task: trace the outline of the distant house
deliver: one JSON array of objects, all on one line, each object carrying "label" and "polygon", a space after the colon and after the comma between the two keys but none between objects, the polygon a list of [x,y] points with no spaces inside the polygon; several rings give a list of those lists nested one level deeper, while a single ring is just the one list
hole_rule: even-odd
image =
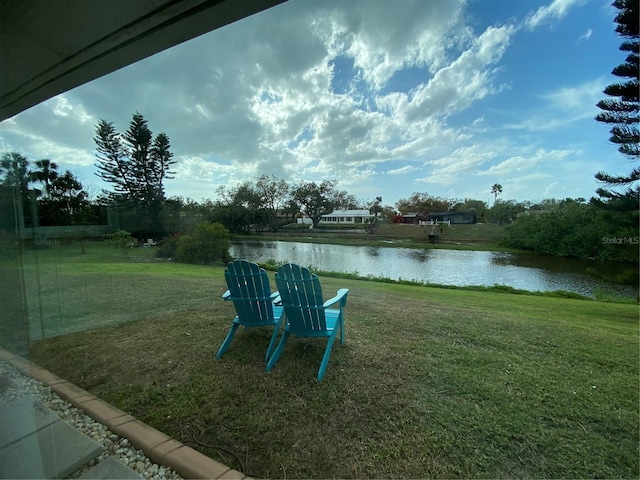
[{"label": "distant house", "polygon": [[320,223],[329,225],[334,224],[363,224],[366,220],[373,219],[374,215],[367,209],[360,209],[358,210],[334,210],[331,214],[323,215],[321,218]]},{"label": "distant house", "polygon": [[406,213],[408,214],[404,214],[400,215],[398,224],[399,223],[408,224],[413,224],[417,225],[420,221],[424,220],[424,216],[422,214],[416,213]]},{"label": "distant house", "polygon": [[450,222],[450,224],[476,224],[476,216],[474,213],[466,212],[433,212],[428,215],[428,221],[446,222]]}]

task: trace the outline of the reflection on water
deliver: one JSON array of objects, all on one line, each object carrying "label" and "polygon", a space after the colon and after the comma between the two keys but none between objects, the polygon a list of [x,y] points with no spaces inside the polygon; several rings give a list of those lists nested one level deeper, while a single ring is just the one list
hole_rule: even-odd
[{"label": "reflection on water", "polygon": [[367,276],[419,281],[429,283],[460,286],[471,285],[481,285],[490,286],[498,284],[531,291],[543,291],[564,290],[592,296],[599,291],[611,292],[635,297],[636,292],[633,288],[609,283],[592,277],[584,273],[589,263],[576,260],[529,256],[521,256],[497,252],[435,249],[428,250],[401,248],[383,248],[288,242],[266,242],[244,241],[232,243],[230,254],[235,258],[244,258],[254,261],[274,260],[279,263],[290,262],[323,270],[350,273]]}]

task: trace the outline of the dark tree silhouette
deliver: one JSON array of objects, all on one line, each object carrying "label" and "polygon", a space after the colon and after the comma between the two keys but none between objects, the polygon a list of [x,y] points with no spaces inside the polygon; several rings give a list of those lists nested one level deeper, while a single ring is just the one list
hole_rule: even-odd
[{"label": "dark tree silhouette", "polygon": [[97,146],[97,175],[104,180],[113,185],[114,192],[105,192],[112,201],[132,207],[140,220],[139,228],[149,233],[160,232],[160,212],[165,199],[164,180],[172,178],[170,169],[174,162],[168,135],[161,133],[154,138],[142,114],[136,112],[133,116],[128,129],[123,135],[119,134],[112,123],[101,119],[97,126],[94,140]]},{"label": "dark tree silhouette", "polygon": [[[619,49],[627,54],[626,61],[613,69],[612,74],[621,78],[621,82],[612,84],[605,88],[604,93],[612,98],[600,101],[597,106],[603,111],[594,118],[600,122],[612,125],[610,141],[618,146],[619,151],[625,159],[635,164],[628,175],[613,175],[600,170],[594,177],[605,185],[595,190],[599,198],[593,198],[592,202],[601,209],[605,210],[611,226],[620,236],[637,235],[639,218],[640,170],[638,163],[640,156],[640,134],[638,128],[640,104],[639,29],[639,0],[616,0],[611,4],[620,11],[615,18],[617,25],[615,31],[624,39]],[[636,247],[635,251],[637,259],[638,250]]]},{"label": "dark tree silhouette", "polygon": [[[617,66],[612,70],[612,74],[621,78],[621,82],[611,84],[605,88],[603,93],[611,97],[600,101],[597,105],[602,111],[595,117],[597,121],[612,125],[610,141],[618,146],[618,151],[631,161],[637,162],[640,155],[640,133],[637,126],[640,119],[638,113],[640,109],[639,96],[640,92],[639,41],[639,17],[638,0],[616,0],[611,4],[620,11],[615,19],[617,24],[616,31],[624,40],[620,47],[621,51],[628,52],[625,62]],[[617,176],[608,174],[602,171],[595,175],[596,179],[610,186],[629,186],[640,179],[640,168],[636,165],[628,175]],[[618,196],[613,191],[602,188],[596,192],[603,198],[614,198]],[[633,189],[626,192],[633,194]],[[637,196],[637,187],[635,192]]]}]

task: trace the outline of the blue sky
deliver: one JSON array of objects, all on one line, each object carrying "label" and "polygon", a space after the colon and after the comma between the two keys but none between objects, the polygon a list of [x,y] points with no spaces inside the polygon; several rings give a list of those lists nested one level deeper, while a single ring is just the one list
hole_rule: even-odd
[{"label": "blue sky", "polygon": [[433,0],[407,0],[331,1],[293,0],[180,45],[53,98],[0,124],[0,152],[17,151],[34,161],[46,157],[75,173],[93,196],[105,186],[95,174],[94,127],[103,118],[124,132],[135,110],[145,115],[154,134],[163,131],[170,136],[176,161],[174,179],[166,181],[166,194],[200,200],[216,197],[216,188],[255,180],[264,173],[292,182],[337,179],[338,187],[366,202],[380,195],[387,206],[416,192],[455,199],[472,198],[494,203],[490,185],[501,183],[503,199],[539,201],[546,198],[591,197],[599,186],[592,176],[599,170],[628,174],[629,165],[608,141],[608,127],[593,120],[605,86],[615,81],[610,69],[623,61],[609,0]]}]

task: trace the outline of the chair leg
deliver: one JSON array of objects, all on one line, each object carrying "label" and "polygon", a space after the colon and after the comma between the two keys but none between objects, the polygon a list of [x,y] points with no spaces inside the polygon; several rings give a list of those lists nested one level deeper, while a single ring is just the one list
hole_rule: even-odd
[{"label": "chair leg", "polygon": [[342,314],[340,316],[340,339],[341,345],[344,345],[345,341],[344,322],[344,318]]},{"label": "chair leg", "polygon": [[331,353],[332,346],[335,339],[335,335],[332,335],[328,340],[327,346],[318,372],[317,379],[319,382],[323,379],[328,363]]},{"label": "chair leg", "polygon": [[268,361],[266,371],[270,371],[275,365],[281,355],[287,340],[290,334],[288,331],[284,331],[283,335],[276,349],[271,357]]},{"label": "chair leg", "polygon": [[282,322],[280,320],[274,327],[274,331],[266,352],[265,357],[265,362],[268,362],[276,342],[276,339]]},{"label": "chair leg", "polygon": [[224,353],[225,353],[229,346],[239,325],[240,324],[238,324],[234,322],[231,328],[221,346],[217,354],[217,358],[220,359]]}]

